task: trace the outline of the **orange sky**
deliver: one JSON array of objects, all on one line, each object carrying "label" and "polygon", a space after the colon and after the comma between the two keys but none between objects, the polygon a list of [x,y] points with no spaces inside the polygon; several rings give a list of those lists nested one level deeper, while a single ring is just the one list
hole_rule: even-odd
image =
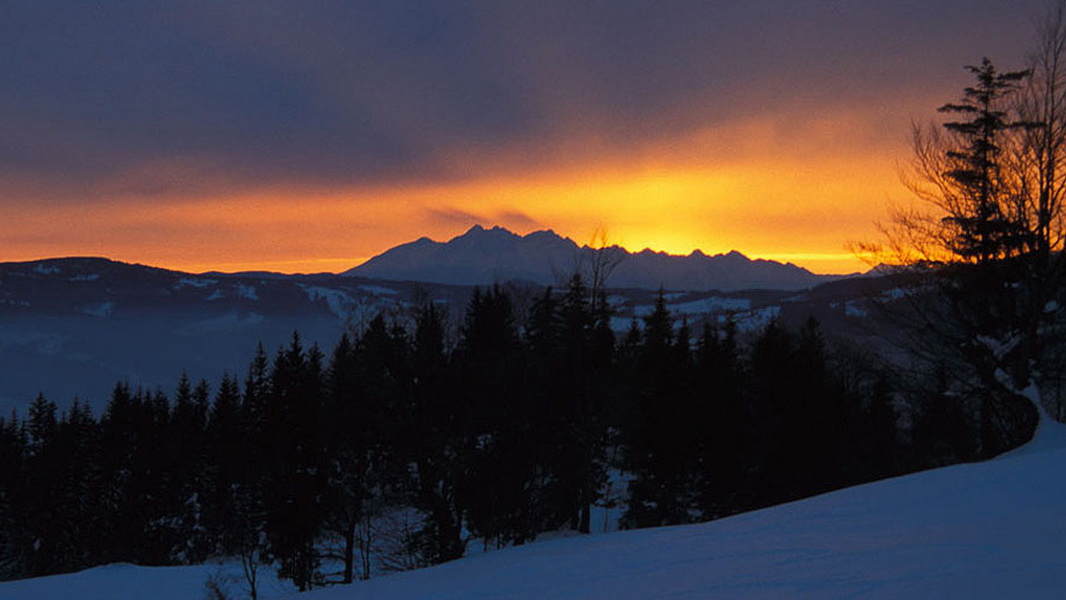
[{"label": "orange sky", "polygon": [[[647,248],[684,255],[698,248],[710,254],[737,249],[751,257],[793,262],[817,272],[851,272],[869,267],[846,248],[849,242],[871,239],[888,203],[907,198],[897,176],[897,161],[906,158],[906,135],[893,131],[871,139],[871,116],[842,113],[791,124],[787,131],[780,122],[763,119],[707,130],[610,155],[593,143],[556,147],[495,148],[485,154],[451,155],[440,158],[465,177],[442,181],[319,188],[307,186],[249,186],[217,194],[199,193],[153,197],[149,202],[130,190],[130,178],[149,177],[144,173],[126,174],[93,193],[101,195],[113,189],[111,200],[77,204],[44,201],[6,217],[4,228],[20,237],[17,250],[9,245],[6,260],[28,260],[47,256],[96,255],[195,272],[210,270],[268,270],[291,273],[345,270],[392,246],[426,236],[442,241],[458,235],[475,223],[504,226],[520,234],[549,227],[583,245],[598,230],[606,230],[609,240],[635,252]],[[198,177],[198,171],[175,165],[157,165],[169,177]]]},{"label": "orange sky", "polygon": [[0,94],[0,261],[88,254],[185,270],[343,271],[400,243],[427,236],[443,242],[475,225],[501,225],[521,234],[549,228],[583,245],[598,231],[630,250],[720,253],[737,250],[751,257],[793,262],[817,272],[852,272],[869,266],[849,251],[849,243],[873,241],[889,206],[910,201],[896,171],[907,159],[910,122],[934,117],[936,107],[956,97],[970,80],[963,67],[988,53],[1006,68],[1017,68],[1044,0],[946,0],[934,3],[815,3],[781,0],[759,3],[613,2],[609,11],[594,3],[500,1],[491,3],[300,3],[293,0],[201,11],[162,0],[142,0],[135,11],[117,0],[105,0],[54,11],[36,2],[17,2],[0,24],[11,51],[0,69],[11,82]]}]

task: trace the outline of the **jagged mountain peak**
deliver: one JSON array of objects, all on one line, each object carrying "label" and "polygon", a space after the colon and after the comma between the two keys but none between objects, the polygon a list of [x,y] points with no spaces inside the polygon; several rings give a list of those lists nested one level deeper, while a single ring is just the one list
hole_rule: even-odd
[{"label": "jagged mountain peak", "polygon": [[[463,285],[484,285],[511,280],[520,280],[542,285],[558,285],[591,263],[595,253],[603,251],[583,246],[550,230],[538,230],[522,236],[498,225],[488,229],[476,223],[464,233],[445,242],[417,241],[393,248],[342,274],[392,280]],[[709,256],[697,249],[687,256],[673,255],[648,248],[634,254],[617,246],[605,249],[620,260],[607,283],[613,287],[687,290],[804,289],[839,277],[817,275],[794,265],[765,260],[752,260],[738,251]]]}]

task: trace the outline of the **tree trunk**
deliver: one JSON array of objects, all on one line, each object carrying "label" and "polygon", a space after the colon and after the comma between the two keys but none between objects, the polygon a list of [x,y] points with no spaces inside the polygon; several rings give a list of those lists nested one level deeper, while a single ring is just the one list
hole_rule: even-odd
[{"label": "tree trunk", "polygon": [[354,559],[356,539],[356,519],[351,519],[346,525],[344,555],[344,564],[343,583],[348,584],[352,583],[354,579]]}]

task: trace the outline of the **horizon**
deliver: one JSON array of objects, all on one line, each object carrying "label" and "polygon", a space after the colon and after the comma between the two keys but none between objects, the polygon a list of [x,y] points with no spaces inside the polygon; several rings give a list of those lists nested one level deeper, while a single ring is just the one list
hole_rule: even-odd
[{"label": "horizon", "polygon": [[418,2],[402,7],[314,6],[283,0],[270,7],[204,10],[147,0],[133,10],[114,0],[55,13],[39,3],[17,0],[0,28],[14,51],[2,70],[15,82],[0,97],[0,261],[33,260],[43,256],[96,255],[189,271],[267,270],[284,273],[344,270],[420,235],[447,240],[475,223],[497,223],[519,233],[549,228],[580,243],[606,229],[612,241],[634,253],[646,247],[671,254],[743,252],[746,256],[796,264],[816,273],[851,273],[871,266],[847,250],[850,243],[874,241],[890,207],[913,201],[897,172],[909,156],[910,123],[935,118],[937,107],[958,97],[970,78],[964,67],[990,55],[1005,71],[1023,65],[1045,0],[948,0],[930,5],[816,5],[779,0],[757,6],[619,2],[606,12],[593,4],[563,5],[502,2],[487,6]]},{"label": "horizon", "polygon": [[[605,245],[594,245],[593,241],[583,243],[568,236],[562,235],[550,228],[544,229],[535,229],[522,234],[500,225],[485,225],[475,223],[459,234],[439,240],[424,236],[410,240],[383,250],[369,257],[356,259],[328,259],[309,263],[297,260],[289,261],[280,264],[297,265],[320,265],[324,263],[334,263],[341,265],[333,270],[302,270],[297,269],[282,270],[271,268],[245,268],[240,264],[228,269],[220,268],[216,265],[210,268],[185,267],[152,263],[146,261],[121,259],[104,255],[72,255],[39,257],[22,260],[0,261],[4,263],[31,263],[35,262],[80,259],[102,260],[164,269],[196,275],[201,275],[213,273],[236,274],[247,272],[263,272],[281,275],[340,275],[347,271],[357,268],[395,248],[426,238],[437,244],[446,244],[475,230],[488,231],[499,229],[521,238],[526,238],[535,233],[548,233],[573,243],[579,248],[599,249],[617,247],[632,255],[648,252],[667,255],[672,258],[685,258],[697,254],[713,258],[735,253],[751,261],[763,260],[804,267],[793,261],[774,257],[752,256],[740,250],[732,249],[721,252],[709,253],[697,248],[686,254],[678,254],[647,247],[635,250],[617,244],[608,239]],[[815,275],[834,276],[846,276],[866,273],[875,267],[867,265],[865,269],[848,272],[818,272],[806,269]],[[262,266],[258,262],[252,266]]]}]

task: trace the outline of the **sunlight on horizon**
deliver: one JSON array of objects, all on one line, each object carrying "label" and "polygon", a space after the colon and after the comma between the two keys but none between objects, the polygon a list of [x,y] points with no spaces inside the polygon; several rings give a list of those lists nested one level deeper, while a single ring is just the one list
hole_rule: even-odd
[{"label": "sunlight on horizon", "polygon": [[404,186],[332,190],[262,190],[223,197],[188,199],[149,206],[118,203],[96,208],[73,206],[67,218],[57,222],[50,214],[21,215],[20,230],[49,228],[56,234],[34,244],[33,256],[11,257],[7,260],[90,254],[190,271],[272,270],[285,273],[345,271],[392,247],[424,237],[446,242],[474,225],[500,225],[522,235],[547,228],[584,246],[601,230],[608,245],[617,244],[634,253],[645,249],[685,256],[698,249],[709,256],[736,250],[750,257],[790,262],[820,273],[851,273],[868,267],[844,248],[847,242],[875,234],[868,204],[853,200],[871,192],[887,198],[896,182],[883,171],[873,181],[843,176],[847,170],[870,173],[870,165],[860,160],[849,166],[835,162],[814,168],[808,165],[740,165],[709,169],[604,170],[593,173],[547,173],[525,178],[495,178],[444,185]]},{"label": "sunlight on horizon", "polygon": [[[345,271],[393,247],[425,236],[441,242],[462,234],[474,224],[503,226],[520,235],[547,228],[584,246],[598,233],[634,253],[645,249],[685,256],[697,249],[710,256],[736,250],[749,257],[790,262],[819,273],[851,273],[870,266],[847,250],[849,243],[877,238],[876,222],[889,202],[907,196],[896,175],[897,147],[858,152],[853,144],[833,144],[832,140],[853,140],[856,119],[814,120],[809,147],[780,148],[774,136],[777,128],[762,121],[736,124],[726,129],[702,131],[629,154],[571,161],[555,156],[532,164],[537,148],[505,149],[498,155],[444,157],[459,176],[435,181],[323,186],[302,185],[218,186],[219,192],[204,191],[155,197],[151,203],[132,193],[115,193],[96,203],[41,203],[7,216],[0,243],[12,253],[3,260],[29,260],[51,256],[96,255],[194,272],[267,270],[285,273]],[[197,178],[195,167],[160,165],[171,177]],[[493,171],[479,172],[471,165],[494,165]]]}]

